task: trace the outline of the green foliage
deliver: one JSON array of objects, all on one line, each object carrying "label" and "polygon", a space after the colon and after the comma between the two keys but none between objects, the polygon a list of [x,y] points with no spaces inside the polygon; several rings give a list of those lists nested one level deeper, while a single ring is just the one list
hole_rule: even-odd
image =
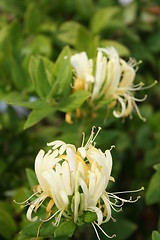
[{"label": "green foliage", "polygon": [[151,179],[150,183],[147,190],[146,196],[146,200],[147,204],[152,204],[159,203],[160,201],[160,173],[158,172],[156,172]]},{"label": "green foliage", "polygon": [[76,225],[75,224],[73,221],[67,221],[62,223],[55,229],[54,233],[54,237],[69,236],[70,238],[73,234],[75,230]]},{"label": "green foliage", "polygon": [[160,238],[160,233],[156,232],[158,231],[153,231],[152,234],[152,240],[159,240]]},{"label": "green foliage", "polygon": [[68,99],[65,99],[59,103],[58,108],[60,110],[65,112],[69,112],[78,108],[82,105],[84,101],[90,97],[90,93],[87,91],[80,90],[82,91],[78,91],[70,95]]},{"label": "green foliage", "polygon": [[[102,225],[104,230],[108,233],[107,234],[111,235],[116,234],[117,239],[119,240],[128,239],[131,234],[135,231],[137,227],[136,224],[135,224],[131,222],[127,219],[120,218],[118,219],[117,219],[116,223],[110,222],[107,224]],[[111,228],[111,224],[113,225]]]},{"label": "green foliage", "polygon": [[10,213],[11,212],[8,212],[5,205],[0,204],[0,235],[4,237],[4,239],[11,239],[13,235],[16,231],[17,229],[16,224],[13,219],[13,218]]},{"label": "green foliage", "polygon": [[[123,7],[118,1],[68,0],[38,0],[27,1],[15,0],[0,0],[0,115],[0,178],[1,195],[0,208],[0,239],[16,239],[20,231],[19,239],[29,239],[36,237],[38,229],[41,223],[40,218],[44,219],[47,215],[38,211],[39,218],[36,222],[28,223],[25,216],[26,210],[22,211],[18,205],[12,203],[13,198],[20,202],[25,199],[27,180],[30,188],[38,184],[33,168],[35,157],[40,148],[44,148],[46,143],[54,140],[61,139],[77,146],[81,145],[81,133],[85,132],[88,137],[92,125],[101,126],[103,130],[96,140],[97,147],[106,150],[114,144],[116,148],[112,150],[113,162],[113,168],[112,175],[116,180],[114,184],[110,183],[107,191],[130,190],[145,186],[146,191],[140,194],[145,201],[141,200],[131,206],[126,204],[123,208],[122,216],[114,223],[110,221],[102,226],[106,233],[111,235],[115,233],[118,240],[137,239],[151,239],[151,231],[153,231],[152,240],[160,239],[160,233],[153,230],[158,228],[159,209],[160,203],[160,123],[160,115],[159,111],[160,101],[160,89],[159,82],[155,87],[142,91],[149,96],[145,102],[139,104],[141,113],[148,120],[144,123],[140,121],[133,110],[133,119],[125,119],[124,123],[119,119],[115,119],[112,115],[112,111],[107,111],[106,106],[112,103],[105,101],[100,101],[101,109],[87,109],[85,103],[90,99],[90,93],[86,91],[73,92],[73,74],[70,62],[70,55],[86,50],[89,58],[95,58],[97,53],[97,47],[115,46],[120,56],[127,58],[132,57],[143,61],[136,73],[136,83],[144,82],[146,86],[152,84],[155,79],[159,81],[160,67],[160,45],[159,2],[155,0],[144,3],[140,1],[135,1]],[[76,227],[76,233],[73,238],[86,240],[97,239],[93,229],[88,226],[83,229],[83,222],[89,223],[97,218],[95,213],[86,212],[79,220],[78,227],[71,221],[61,223],[57,229],[53,228],[52,221],[42,224],[39,236],[45,239],[70,239]],[[73,125],[67,125],[64,121],[64,114],[73,110]],[[75,119],[74,115],[76,108],[81,108],[82,112],[79,118]],[[135,97],[140,98],[144,96],[140,90]],[[102,240],[107,238],[103,235],[98,231]],[[61,232],[69,236],[61,236]]]}]

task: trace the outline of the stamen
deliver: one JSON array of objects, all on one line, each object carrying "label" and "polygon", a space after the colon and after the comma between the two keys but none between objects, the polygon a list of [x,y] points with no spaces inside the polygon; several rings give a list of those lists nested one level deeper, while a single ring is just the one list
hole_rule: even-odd
[{"label": "stamen", "polygon": [[143,87],[142,90],[145,90],[150,88],[157,84],[158,82],[156,79],[151,85]]},{"label": "stamen", "polygon": [[[17,204],[24,205],[22,204],[28,203],[29,200],[39,192],[36,192],[33,194],[28,198],[24,201],[22,202],[18,202],[15,200],[12,201]],[[28,205],[29,204],[27,204],[27,205]]]},{"label": "stamen", "polygon": [[131,97],[131,99],[138,102],[142,102],[142,101],[146,100],[147,96],[146,94],[142,99],[134,98],[136,97]]},{"label": "stamen", "polygon": [[52,225],[56,227],[59,225],[61,218],[62,215],[64,210],[62,209],[59,215],[58,215],[55,223],[53,222],[52,221]]},{"label": "stamen", "polygon": [[141,197],[139,196],[134,200],[133,201],[131,196],[128,200],[126,199],[121,198],[111,193],[108,193],[109,197],[117,199],[122,202],[126,202],[133,203],[138,201]]},{"label": "stamen", "polygon": [[112,221],[115,223],[117,220],[111,216]]},{"label": "stamen", "polygon": [[127,191],[117,192],[112,192],[112,194],[120,194],[129,193],[133,193],[138,192],[144,190],[144,187],[140,187],[142,188],[135,190],[133,190],[129,191],[131,190]]},{"label": "stamen", "polygon": [[102,232],[105,236],[109,238],[113,238],[116,237],[116,234],[114,234],[111,236],[106,233],[95,221],[94,223]]},{"label": "stamen", "polygon": [[91,222],[91,223],[93,227],[95,232],[98,239],[99,240],[101,240],[99,236],[98,232],[94,224],[94,223]]},{"label": "stamen", "polygon": [[115,145],[113,145],[110,147],[110,152],[114,147],[115,149]]},{"label": "stamen", "polygon": [[97,127],[93,126],[91,132],[90,136],[85,146],[86,150],[88,148],[92,141],[94,134],[94,129]]},{"label": "stamen", "polygon": [[85,134],[86,133],[82,132],[82,142],[81,147],[85,146],[84,145],[85,138]]},{"label": "stamen", "polygon": [[143,117],[142,116],[136,103],[133,101],[133,104],[140,119],[145,122],[147,120]]},{"label": "stamen", "polygon": [[50,218],[42,220],[41,218],[40,221],[45,222],[49,221],[50,220],[58,214],[56,213],[60,213],[58,212],[62,211],[62,209],[59,209],[58,211],[53,214]]},{"label": "stamen", "polygon": [[92,141],[93,143],[94,141],[101,130],[103,128],[99,127],[98,126],[98,130]]}]

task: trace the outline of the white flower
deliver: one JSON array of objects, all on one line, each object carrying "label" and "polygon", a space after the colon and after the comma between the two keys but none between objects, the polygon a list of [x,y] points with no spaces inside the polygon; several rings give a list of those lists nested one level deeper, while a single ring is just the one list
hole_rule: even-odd
[{"label": "white flower", "polygon": [[[120,211],[124,202],[133,202],[138,201],[139,197],[134,201],[130,199],[128,200],[123,199],[115,195],[115,193],[110,193],[106,190],[108,185],[109,180],[115,181],[113,177],[111,177],[112,163],[112,157],[109,149],[103,153],[100,149],[96,149],[94,141],[100,131],[100,127],[95,135],[95,127],[93,127],[91,134],[86,144],[84,146],[84,134],[81,147],[77,148],[71,144],[67,144],[60,140],[54,141],[47,145],[53,148],[46,155],[42,149],[38,154],[35,161],[35,170],[39,185],[36,192],[28,199],[26,205],[30,205],[27,212],[27,218],[31,221],[36,221],[38,216],[31,217],[32,212],[37,210],[44,200],[48,197],[50,200],[46,208],[46,210],[49,214],[43,222],[49,221],[50,219],[55,218],[53,225],[58,226],[62,217],[73,221],[77,223],[79,217],[82,216],[86,212],[96,212],[97,220],[92,223],[98,238],[100,239],[97,231],[96,226],[108,237],[113,237],[116,235],[108,236],[99,225],[113,219],[111,210]],[[58,210],[51,215],[52,211],[54,204]],[[32,197],[33,195],[38,197],[30,203],[28,202]]]},{"label": "white flower", "polygon": [[92,74],[93,68],[93,61],[92,59],[88,60],[87,54],[85,52],[81,52],[83,53],[76,54],[72,56],[71,57],[71,63],[73,67],[75,70],[75,74],[76,76],[74,82],[74,87],[73,87],[75,91],[80,90],[84,90],[82,89],[88,90],[92,82],[94,82],[94,78]]},{"label": "white flower", "polygon": [[[145,89],[142,83],[135,85],[134,84],[135,77],[138,63],[135,62],[135,60],[131,59],[127,62],[120,58],[116,49],[112,47],[106,48],[98,48],[98,53],[97,55],[95,67],[93,67],[93,59],[88,60],[87,53],[83,52],[79,54],[76,54],[71,57],[71,63],[73,67],[75,76],[73,89],[74,91],[83,90],[87,90],[91,92],[91,98],[87,100],[89,105],[93,106],[95,110],[101,106],[97,105],[99,100],[103,100],[109,103],[108,108],[117,108],[113,111],[113,115],[117,118],[120,118],[130,116],[132,113],[134,107],[139,117],[143,120],[145,120],[141,115],[136,102],[140,102],[145,100],[146,96],[142,99],[138,99],[134,97],[134,92]],[[156,82],[148,87],[152,87]],[[95,72],[92,70],[95,69]]]}]

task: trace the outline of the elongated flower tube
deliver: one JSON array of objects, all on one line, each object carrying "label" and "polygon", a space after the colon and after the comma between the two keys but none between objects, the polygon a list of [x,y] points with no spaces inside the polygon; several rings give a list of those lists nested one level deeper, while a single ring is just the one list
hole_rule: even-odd
[{"label": "elongated flower tube", "polygon": [[[96,228],[97,226],[107,237],[111,238],[116,235],[108,236],[99,225],[107,222],[111,219],[114,220],[112,216],[112,209],[117,212],[121,210],[123,205],[125,202],[132,203],[137,201],[139,197],[134,200],[131,198],[128,200],[119,197],[119,192],[115,193],[111,193],[107,191],[109,181],[115,181],[111,175],[112,167],[112,160],[111,151],[112,147],[103,152],[95,146],[95,140],[101,128],[98,128],[98,132],[95,132],[96,127],[93,127],[88,141],[85,144],[85,136],[83,132],[83,138],[82,145],[78,148],[71,144],[66,144],[65,142],[58,140],[46,144],[51,148],[46,154],[42,149],[38,154],[35,161],[35,172],[39,183],[34,194],[33,194],[36,199],[30,202],[32,195],[27,201],[26,205],[30,205],[27,212],[27,218],[31,221],[37,221],[38,216],[31,217],[32,213],[37,211],[37,210],[47,197],[50,201],[46,207],[46,211],[50,214],[41,222],[46,222],[53,219],[53,225],[58,226],[62,217],[65,221],[70,220],[77,224],[79,218],[83,218],[85,213],[89,212],[93,213],[96,217],[92,224],[99,240],[100,239]],[[57,210],[54,212],[52,209],[55,204]]]},{"label": "elongated flower tube", "polygon": [[[146,94],[143,99],[138,99],[134,97],[134,93],[139,90],[142,90],[149,87],[143,87],[143,83],[141,83],[134,85],[135,78],[138,64],[135,60],[131,59],[127,62],[119,57],[118,53],[115,48],[111,47],[106,48],[98,48],[97,58],[96,59],[95,66],[93,66],[93,59],[88,59],[87,54],[84,52],[76,54],[71,57],[71,64],[73,68],[74,78],[73,91],[86,90],[91,92],[91,97],[87,100],[89,105],[94,106],[94,111],[100,107],[99,101],[103,101],[108,103],[107,108],[113,108],[113,115],[117,118],[123,118],[131,115],[134,107],[140,119],[145,120],[141,115],[136,102],[140,102],[146,100]],[[156,80],[150,87],[152,87],[156,82]]]}]

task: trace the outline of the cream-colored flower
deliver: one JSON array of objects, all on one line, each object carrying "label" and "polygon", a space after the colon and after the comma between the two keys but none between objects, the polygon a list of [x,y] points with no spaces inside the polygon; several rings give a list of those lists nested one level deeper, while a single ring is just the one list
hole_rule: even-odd
[{"label": "cream-colored flower", "polygon": [[93,61],[92,59],[88,60],[88,58],[86,52],[81,52],[81,53],[71,56],[71,63],[75,71],[75,76],[73,89],[75,90],[73,91],[82,90],[90,90],[91,85],[94,81],[94,78],[92,74],[93,70]]},{"label": "cream-colored flower", "polygon": [[[110,238],[115,236],[108,236],[103,230],[100,225],[113,219],[111,210],[120,211],[124,202],[129,202],[131,203],[137,201],[139,197],[134,201],[130,199],[128,201],[117,196],[113,193],[109,193],[106,189],[110,180],[114,182],[114,177],[111,177],[112,163],[111,149],[104,152],[104,153],[99,149],[95,147],[95,139],[100,131],[100,127],[96,134],[93,126],[91,134],[86,144],[84,146],[84,134],[81,147],[77,149],[74,145],[66,143],[60,140],[54,141],[48,144],[51,148],[46,155],[42,149],[38,154],[35,161],[35,170],[39,185],[36,192],[28,199],[26,205],[30,205],[27,212],[27,217],[29,221],[37,221],[37,216],[31,217],[32,212],[37,210],[47,197],[50,199],[46,209],[49,214],[42,222],[46,222],[54,218],[53,226],[58,226],[62,217],[73,221],[77,223],[79,217],[82,216],[86,212],[96,212],[97,220],[92,223],[98,238],[100,239],[96,229],[96,226],[102,230],[106,236],[110,237]],[[55,205],[58,210],[50,216],[52,208]],[[28,202],[32,197],[33,195],[38,197],[30,203]]]},{"label": "cream-colored flower", "polygon": [[[93,59],[88,60],[87,54],[84,52],[76,54],[71,57],[71,63],[73,67],[75,77],[74,78],[74,82],[73,91],[84,90],[91,91],[91,98],[87,100],[89,105],[93,105],[94,109],[99,108],[98,101],[103,100],[109,103],[108,108],[117,108],[113,110],[113,114],[116,118],[120,118],[130,116],[132,113],[134,107],[139,117],[143,120],[145,120],[141,115],[136,102],[140,102],[145,100],[146,96],[142,99],[138,99],[133,96],[136,91],[145,89],[142,83],[135,85],[134,86],[134,82],[138,64],[132,59],[127,62],[119,57],[118,53],[115,48],[111,47],[106,48],[98,48],[98,51],[95,65],[93,68]],[[157,82],[154,82],[150,87],[154,85]],[[95,71],[92,70],[95,69]]]}]

